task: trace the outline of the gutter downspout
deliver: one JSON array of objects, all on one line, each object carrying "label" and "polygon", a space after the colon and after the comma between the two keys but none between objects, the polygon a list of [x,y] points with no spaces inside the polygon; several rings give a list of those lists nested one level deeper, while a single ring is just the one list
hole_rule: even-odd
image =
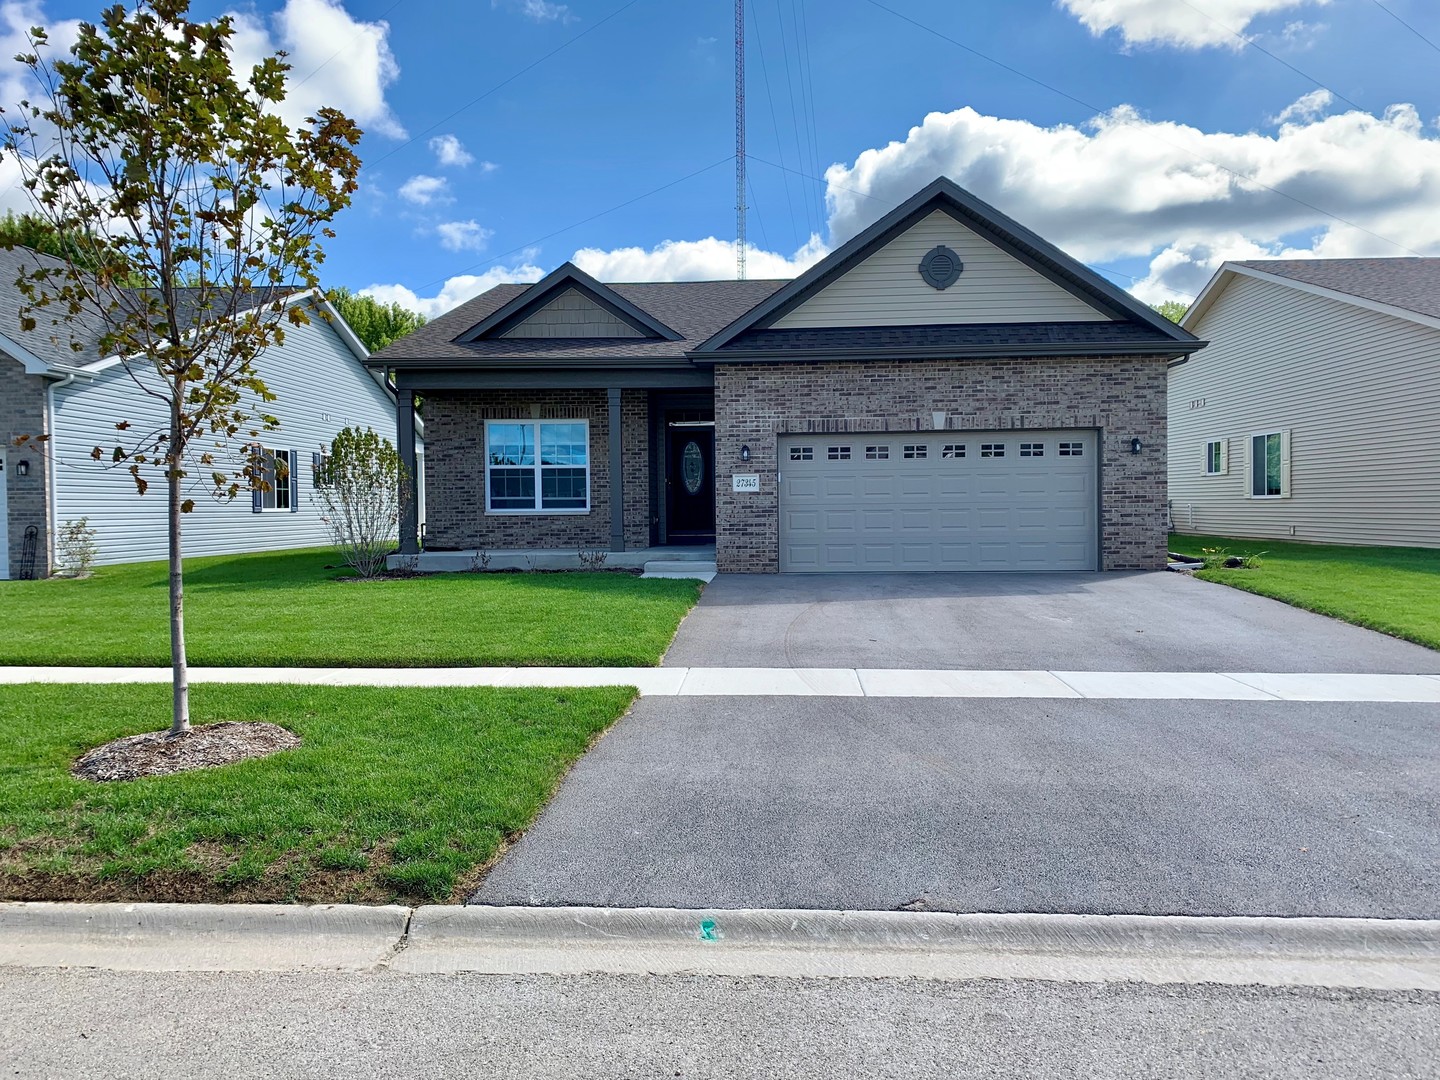
[{"label": "gutter downspout", "polygon": [[75,382],[78,372],[71,370],[61,379],[49,383],[46,389],[45,413],[43,422],[44,432],[48,437],[44,451],[46,466],[46,512],[47,578],[55,565],[55,543],[58,526],[56,519],[57,506],[56,499],[56,483],[57,463],[54,444],[55,391],[66,388]]}]

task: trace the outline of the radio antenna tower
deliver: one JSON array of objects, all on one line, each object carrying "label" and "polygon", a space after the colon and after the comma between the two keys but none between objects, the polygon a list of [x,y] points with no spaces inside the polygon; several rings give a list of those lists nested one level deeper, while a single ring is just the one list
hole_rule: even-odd
[{"label": "radio antenna tower", "polygon": [[735,161],[736,183],[736,248],[737,278],[743,281],[746,277],[746,165],[747,161],[746,142],[746,112],[745,87],[744,0],[735,0],[735,112],[736,138]]}]

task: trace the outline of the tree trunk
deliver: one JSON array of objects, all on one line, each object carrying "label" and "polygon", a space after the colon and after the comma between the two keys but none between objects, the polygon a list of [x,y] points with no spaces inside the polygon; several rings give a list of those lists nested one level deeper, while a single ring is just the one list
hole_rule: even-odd
[{"label": "tree trunk", "polygon": [[168,447],[170,459],[167,475],[168,549],[169,573],[170,625],[172,662],[173,709],[170,737],[181,736],[190,729],[188,675],[184,633],[183,606],[183,569],[181,531],[182,504],[180,452],[181,428],[178,414],[172,414],[171,440]]}]

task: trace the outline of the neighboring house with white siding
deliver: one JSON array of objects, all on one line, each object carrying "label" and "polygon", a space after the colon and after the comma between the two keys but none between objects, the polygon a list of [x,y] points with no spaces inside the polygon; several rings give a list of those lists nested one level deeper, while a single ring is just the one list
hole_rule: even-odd
[{"label": "neighboring house with white siding", "polygon": [[[116,423],[127,420],[138,431],[166,425],[165,403],[144,393],[118,357],[100,357],[94,327],[66,326],[83,350],[76,352],[47,326],[22,331],[18,317],[23,301],[14,283],[27,262],[50,261],[30,251],[0,251],[0,528],[0,577],[44,576],[55,567],[55,534],[65,522],[85,518],[95,533],[100,564],[165,558],[166,554],[166,499],[158,483],[142,496],[124,467],[93,460],[92,451],[117,444]],[[385,434],[395,426],[396,399],[383,374],[366,370],[367,350],[332,307],[314,292],[296,292],[286,302],[306,306],[309,325],[285,326],[285,341],[264,351],[255,367],[275,399],[262,407],[281,421],[278,429],[259,436],[262,459],[284,479],[267,492],[243,491],[235,500],[215,500],[207,468],[193,467],[189,493],[195,509],[183,518],[184,549],[188,557],[324,545],[330,539],[312,497],[313,465],[338,432],[348,426],[370,427]],[[243,436],[218,451],[216,470],[239,470],[254,440]],[[14,443],[21,436],[49,435],[47,442]]]},{"label": "neighboring house with white siding", "polygon": [[1183,327],[1210,343],[1204,351],[1171,365],[1168,390],[1169,488],[1172,522],[1177,532],[1350,544],[1440,547],[1440,258],[1371,258],[1226,262],[1191,306]]}]

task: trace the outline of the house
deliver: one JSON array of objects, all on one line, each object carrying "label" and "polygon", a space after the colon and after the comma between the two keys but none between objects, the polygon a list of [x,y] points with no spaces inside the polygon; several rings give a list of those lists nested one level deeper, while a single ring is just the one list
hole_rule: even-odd
[{"label": "house", "polygon": [[1174,526],[1180,532],[1335,543],[1440,547],[1440,257],[1243,261],[1224,264],[1188,311],[1183,326],[1211,341],[1204,353],[1172,367],[1169,375],[1170,488]]},{"label": "house", "polygon": [[[159,485],[142,497],[124,468],[91,459],[93,449],[117,444],[116,424],[127,420],[135,430],[167,424],[164,404],[141,390],[118,357],[100,357],[98,329],[84,316],[69,321],[63,341],[45,318],[33,331],[21,329],[20,310],[25,301],[14,284],[21,273],[37,264],[60,265],[57,261],[21,248],[0,252],[0,548],[0,578],[42,577],[56,567],[56,532],[65,522],[85,518],[95,531],[99,564],[166,558],[167,502]],[[324,299],[312,292],[295,292],[285,302],[306,305],[310,324],[286,327],[285,341],[262,354],[256,369],[277,399],[264,409],[281,420],[279,429],[262,435],[261,451],[270,476],[288,476],[288,481],[226,501],[213,499],[207,471],[197,469],[189,490],[196,507],[183,520],[185,553],[194,556],[324,545],[330,538],[310,495],[313,461],[338,431],[351,424],[388,432],[394,424],[395,403],[382,371],[366,369],[367,350]],[[238,469],[249,451],[246,439],[222,451],[216,468]],[[17,446],[14,439],[24,434],[33,439]]]},{"label": "house", "polygon": [[[945,179],[940,178],[796,279],[604,284],[567,263],[534,285],[499,285],[379,352],[369,363],[395,372],[401,454],[409,454],[411,399],[423,393],[428,447],[424,568],[433,552],[524,548],[625,550],[713,542],[720,572],[1153,569],[1165,566],[1165,369],[1203,344],[1050,244]],[[401,544],[413,553],[415,529],[406,527]]]}]

